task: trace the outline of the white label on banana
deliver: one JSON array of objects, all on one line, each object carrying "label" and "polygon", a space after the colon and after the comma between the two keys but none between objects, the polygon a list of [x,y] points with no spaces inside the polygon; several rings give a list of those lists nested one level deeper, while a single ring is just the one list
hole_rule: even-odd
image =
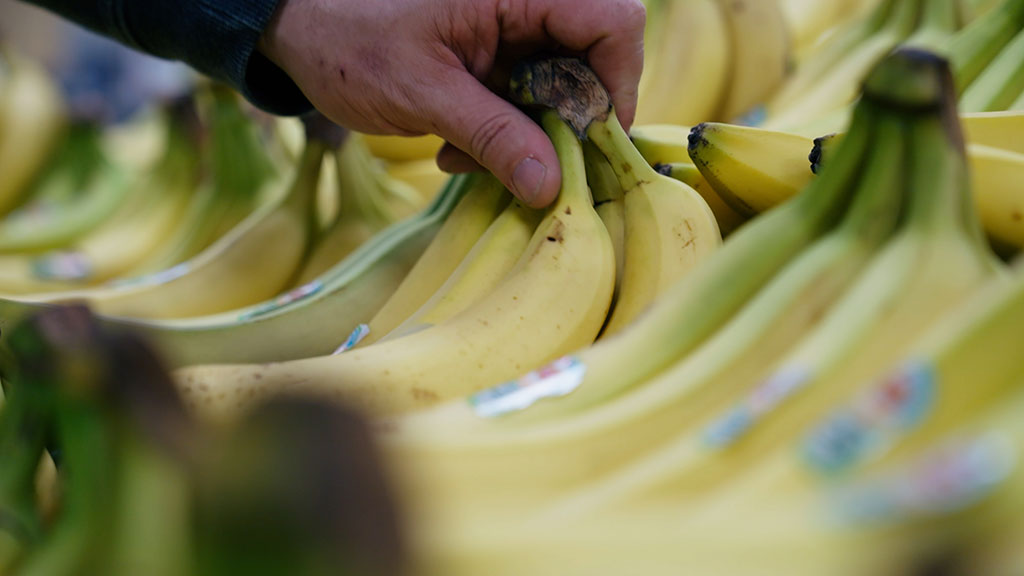
[{"label": "white label on banana", "polygon": [[92,273],[92,267],[88,259],[84,254],[77,252],[53,252],[37,258],[32,261],[32,271],[36,277],[45,280],[61,280],[70,281],[87,279]]},{"label": "white label on banana", "polygon": [[910,428],[920,421],[933,403],[934,387],[934,374],[925,363],[910,362],[871,387],[850,406],[834,414],[811,432],[805,440],[803,447],[805,457],[812,467],[826,474],[837,473],[883,452]]},{"label": "white label on banana", "polygon": [[370,327],[366,324],[361,324],[356,327],[343,344],[336,349],[331,355],[338,355],[351,349],[357,345],[366,337],[370,334]]},{"label": "white label on banana", "polygon": [[812,372],[800,366],[788,366],[782,368],[756,386],[753,392],[723,416],[715,420],[704,432],[704,440],[707,445],[714,448],[724,448],[735,442],[752,428],[758,420],[770,412],[796,391],[803,387],[811,378]]},{"label": "white label on banana", "polygon": [[255,306],[255,307],[240,315],[239,319],[243,321],[262,316],[286,306],[304,299],[317,293],[324,287],[321,281],[314,280],[277,297],[273,300],[264,304]]},{"label": "white label on banana", "polygon": [[480,417],[491,418],[512,412],[524,410],[541,399],[565,396],[575,390],[583,381],[586,369],[585,365],[575,356],[566,356],[536,371],[531,372],[516,380],[507,382],[469,397],[468,401]]},{"label": "white label on banana", "polygon": [[157,285],[164,284],[188,274],[191,269],[190,263],[185,262],[157,272],[141,276],[119,280],[110,283],[112,287],[120,287],[151,285]]},{"label": "white label on banana", "polygon": [[956,439],[948,441],[895,473],[838,490],[832,497],[833,506],[840,520],[849,523],[860,523],[902,521],[953,513],[967,508],[982,500],[1010,476],[1017,464],[1013,444],[1003,435],[992,434],[970,439]]}]

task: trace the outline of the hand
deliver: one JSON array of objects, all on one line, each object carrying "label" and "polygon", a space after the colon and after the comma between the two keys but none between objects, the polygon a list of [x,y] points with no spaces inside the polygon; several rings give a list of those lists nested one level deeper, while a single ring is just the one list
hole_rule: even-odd
[{"label": "hand", "polygon": [[519,58],[543,50],[584,55],[612,95],[620,122],[628,129],[635,113],[638,80],[642,69],[645,11],[640,0],[283,0],[261,41],[261,51],[288,73],[314,105],[333,121],[360,132],[409,135],[436,133],[449,142],[438,155],[438,164],[451,173],[487,167],[530,207],[547,206],[557,195],[562,177],[557,158],[549,139],[535,122],[497,94],[505,94],[509,67]]}]

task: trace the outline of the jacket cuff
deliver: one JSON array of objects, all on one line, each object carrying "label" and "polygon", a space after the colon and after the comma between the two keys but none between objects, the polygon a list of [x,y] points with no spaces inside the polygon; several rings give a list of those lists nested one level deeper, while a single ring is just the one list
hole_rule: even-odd
[{"label": "jacket cuff", "polygon": [[312,107],[288,75],[256,50],[259,39],[272,17],[280,0],[162,0],[158,1],[108,0],[113,4],[111,13],[126,40],[145,51],[159,56],[183,61],[204,74],[228,83],[237,89],[256,106],[275,114],[292,115],[309,111]]}]

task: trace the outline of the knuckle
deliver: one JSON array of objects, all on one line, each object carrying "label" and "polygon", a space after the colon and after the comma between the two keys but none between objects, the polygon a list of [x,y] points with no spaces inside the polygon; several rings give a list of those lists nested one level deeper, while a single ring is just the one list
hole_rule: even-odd
[{"label": "knuckle", "polygon": [[475,157],[485,163],[490,163],[499,145],[512,131],[516,121],[511,113],[499,113],[490,117],[476,127],[471,136],[469,144]]}]

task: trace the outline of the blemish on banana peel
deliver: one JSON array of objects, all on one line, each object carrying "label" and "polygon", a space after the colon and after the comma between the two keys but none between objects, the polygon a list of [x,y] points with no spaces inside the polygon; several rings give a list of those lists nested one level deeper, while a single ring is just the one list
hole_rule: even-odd
[{"label": "blemish on banana peel", "polygon": [[414,399],[419,402],[436,402],[440,400],[440,398],[438,394],[430,390],[414,387],[409,390],[410,391]]},{"label": "blemish on banana peel", "polygon": [[580,58],[546,58],[546,59],[521,61],[514,69],[510,82],[510,100],[524,106],[553,108],[557,111],[561,119],[567,123],[581,140],[586,140],[587,128],[595,121],[606,121],[612,109],[611,96],[592,69]]}]

